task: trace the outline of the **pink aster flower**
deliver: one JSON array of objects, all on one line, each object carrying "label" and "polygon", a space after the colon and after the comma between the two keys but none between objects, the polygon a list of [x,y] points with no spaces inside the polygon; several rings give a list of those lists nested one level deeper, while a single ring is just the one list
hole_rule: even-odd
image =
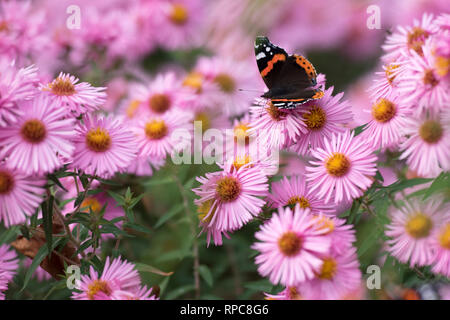
[{"label": "pink aster flower", "polygon": [[207,247],[208,247],[212,240],[215,246],[221,246],[223,243],[223,235],[228,239],[230,239],[229,232],[221,230],[217,227],[217,220],[213,223],[211,223],[211,218],[215,215],[216,211],[216,207],[211,207],[215,200],[211,199],[203,202],[197,202],[197,210],[199,222],[199,225],[201,229],[201,233],[206,233],[206,237]]},{"label": "pink aster flower", "polygon": [[315,215],[314,219],[316,223],[318,228],[325,231],[324,235],[328,236],[331,240],[330,251],[332,253],[341,254],[348,250],[356,240],[355,231],[352,224],[347,224],[346,220],[342,219],[332,216],[326,216],[322,214],[318,214],[320,215]]},{"label": "pink aster flower", "polygon": [[330,214],[334,212],[334,208],[330,205],[326,205],[321,198],[318,198],[316,194],[310,191],[310,189],[303,176],[294,176],[289,179],[285,177],[280,181],[272,183],[271,188],[271,194],[268,195],[267,199],[269,204],[274,208],[286,206],[294,207],[298,203],[302,209],[309,208],[312,214],[322,213],[326,213]]},{"label": "pink aster flower", "polygon": [[85,82],[78,83],[79,79],[71,75],[67,74],[61,72],[58,77],[46,85],[41,85],[40,90],[50,97],[51,101],[54,101],[61,108],[65,110],[67,114],[71,111],[76,116],[88,112],[96,111],[106,100],[106,95],[104,91],[107,88],[99,87],[92,87],[89,83]]},{"label": "pink aster flower", "polygon": [[[114,291],[112,295],[110,296],[111,300],[160,300],[156,296],[152,294],[153,289],[152,288],[148,289],[145,285],[135,292],[123,291]],[[105,297],[106,298],[102,300],[108,300],[106,295],[102,293]]]},{"label": "pink aster flower", "polygon": [[398,31],[387,37],[385,44],[382,47],[387,53],[382,59],[386,61],[396,61],[403,58],[404,54],[408,55],[415,51],[416,54],[423,55],[422,48],[426,40],[437,31],[437,27],[434,23],[433,19],[433,15],[425,13],[422,17],[421,21],[415,19],[412,26],[398,26]]},{"label": "pink aster flower", "polygon": [[2,75],[0,79],[0,126],[5,126],[9,123],[15,123],[22,114],[18,106],[19,103],[23,101],[32,99],[37,93],[37,84],[39,80],[37,76],[37,68],[30,66],[26,68],[16,69],[13,62],[2,59],[0,62],[0,69]]},{"label": "pink aster flower", "polygon": [[448,81],[439,74],[439,71],[436,67],[436,57],[432,55],[431,41],[427,41],[423,47],[423,55],[421,56],[415,52],[412,52],[412,57],[402,64],[401,78],[398,84],[398,92],[402,97],[404,103],[412,105],[418,114],[425,110],[436,111],[444,110],[447,107],[450,100],[449,85]]},{"label": "pink aster flower", "polygon": [[256,239],[261,241],[254,244],[252,248],[260,252],[255,261],[258,266],[258,272],[263,276],[269,276],[270,281],[274,284],[280,283],[287,286],[293,286],[314,277],[314,273],[320,269],[322,262],[320,256],[328,253],[330,246],[330,239],[324,235],[327,230],[317,228],[316,222],[311,214],[309,209],[302,209],[297,204],[293,212],[290,208],[279,208],[278,213],[273,214],[270,220],[260,227],[262,229],[255,234]]},{"label": "pink aster flower", "polygon": [[127,169],[126,172],[130,174],[134,174],[138,176],[152,176],[155,170],[159,170],[165,163],[165,159],[156,158],[144,156],[139,154],[134,161],[130,165]]},{"label": "pink aster flower", "polygon": [[306,178],[311,188],[310,192],[317,191],[317,196],[323,198],[327,204],[333,197],[336,204],[344,200],[349,200],[359,197],[374,181],[370,178],[376,174],[376,162],[377,158],[373,153],[373,151],[364,140],[358,137],[354,137],[354,133],[348,131],[343,134],[336,135],[332,135],[331,139],[325,139],[324,144],[324,148],[319,148],[310,151],[317,161],[309,161],[313,166],[306,167]]},{"label": "pink aster flower", "polygon": [[447,215],[445,220],[444,218],[444,223],[436,228],[437,230],[433,236],[431,245],[433,250],[432,267],[432,271],[435,273],[441,274],[447,277],[450,277],[450,215],[448,214],[450,211],[450,207],[447,205]]},{"label": "pink aster flower", "polygon": [[324,256],[322,265],[315,278],[299,284],[299,289],[302,293],[304,299],[313,300],[337,300],[342,299],[359,288],[361,284],[362,275],[359,269],[359,264],[356,253],[356,248],[352,247],[341,254],[333,253]]},{"label": "pink aster flower", "polygon": [[5,300],[5,297],[4,290],[5,292],[8,288],[8,280],[5,272],[1,272],[0,270],[0,300]]},{"label": "pink aster flower", "polygon": [[221,231],[233,231],[238,229],[260,213],[262,208],[265,203],[260,197],[266,196],[268,189],[267,178],[257,166],[243,166],[236,170],[233,165],[227,165],[222,167],[223,171],[211,173],[206,173],[206,177],[198,177],[197,180],[202,184],[200,187],[193,189],[194,193],[201,197],[194,202],[199,205],[207,201],[212,201],[210,208],[201,221],[208,222],[208,226],[212,226]]},{"label": "pink aster flower", "polygon": [[133,264],[125,260],[122,260],[120,257],[115,259],[111,262],[108,256],[102,273],[100,276],[91,265],[89,275],[82,275],[80,281],[79,292],[72,292],[72,299],[77,300],[100,300],[111,299],[114,295],[120,291],[126,291],[135,294],[139,292],[140,288],[141,280],[139,275]]},{"label": "pink aster flower", "polygon": [[375,72],[375,79],[373,80],[373,84],[368,90],[372,99],[376,101],[382,98],[390,97],[395,91],[398,86],[398,77],[401,70],[399,63],[394,62],[390,62],[382,66],[383,71],[379,72]]},{"label": "pink aster flower", "polygon": [[407,136],[406,140],[399,145],[402,152],[400,159],[405,159],[410,169],[416,171],[418,175],[426,177],[434,177],[440,174],[444,170],[450,169],[450,112],[433,115],[429,114],[424,116],[408,118],[401,132]]},{"label": "pink aster flower", "polygon": [[23,114],[17,122],[5,128],[0,128],[0,146],[3,146],[0,152],[0,158],[8,157],[8,166],[19,169],[21,171],[28,174],[40,174],[51,172],[62,165],[62,158],[67,159],[71,158],[74,148],[71,141],[75,133],[73,119],[63,119],[65,113],[64,109],[58,107],[45,96],[41,95],[31,101],[24,102],[20,107],[20,112]]},{"label": "pink aster flower", "polygon": [[401,141],[403,128],[406,124],[411,113],[411,109],[406,105],[396,96],[390,96],[392,97],[381,98],[375,101],[370,108],[365,108],[365,112],[369,114],[371,118],[364,130],[361,134],[361,138],[366,139],[366,142],[376,149],[395,146]]},{"label": "pink aster flower", "polygon": [[331,87],[325,91],[324,96],[320,99],[308,102],[300,109],[304,110],[301,116],[306,127],[306,132],[299,137],[291,148],[295,152],[304,155],[309,153],[310,149],[315,149],[319,147],[324,148],[324,138],[330,138],[332,134],[342,133],[347,130],[343,127],[354,119],[348,101],[341,101],[344,93],[340,93],[332,97],[333,87]]},{"label": "pink aster flower", "polygon": [[296,286],[290,286],[292,287],[287,287],[283,290],[277,294],[272,294],[264,293],[265,295],[265,299],[268,300],[303,300],[303,298],[299,290]]},{"label": "pink aster flower", "polygon": [[12,225],[20,224],[25,222],[27,217],[33,215],[36,209],[41,203],[44,192],[43,186],[47,182],[43,179],[28,176],[16,170],[7,168],[7,167],[4,163],[0,163],[0,221],[2,221],[7,228]]},{"label": "pink aster flower", "polygon": [[269,148],[283,149],[289,146],[303,134],[307,133],[306,125],[300,111],[296,109],[290,110],[285,110],[277,108],[268,99],[256,99],[256,104],[250,107],[251,120],[249,134],[252,136],[256,136],[260,144],[265,145]]},{"label": "pink aster flower", "polygon": [[4,272],[4,276],[9,280],[13,278],[17,271],[18,267],[18,263],[17,254],[13,251],[9,245],[3,244],[1,245],[0,246],[0,272]]},{"label": "pink aster flower", "polygon": [[136,136],[128,130],[119,118],[93,116],[89,116],[84,119],[84,123],[79,125],[76,129],[77,134],[74,139],[75,147],[75,151],[73,159],[73,166],[89,174],[95,174],[101,177],[107,178],[120,171],[124,171],[136,157]]},{"label": "pink aster flower", "polygon": [[391,214],[391,222],[387,227],[385,234],[392,239],[386,242],[389,246],[388,251],[402,263],[409,263],[411,267],[428,265],[433,262],[433,236],[441,224],[444,214],[448,213],[448,206],[444,207],[439,199],[430,199],[425,202],[414,199],[410,202],[406,202],[404,206],[399,209],[393,210]]},{"label": "pink aster flower", "polygon": [[140,120],[133,128],[136,135],[136,140],[138,145],[139,155],[159,159],[165,159],[167,155],[172,155],[174,151],[179,151],[188,146],[191,138],[192,124],[192,114],[190,113],[178,110],[174,110],[159,116],[150,116]]},{"label": "pink aster flower", "polygon": [[235,61],[227,58],[212,57],[214,58],[204,57],[200,58],[194,70],[204,76],[206,80],[215,83],[219,88],[221,92],[220,102],[222,110],[226,115],[238,115],[247,111],[254,97],[247,92],[239,91],[239,89],[248,88],[255,88],[261,83],[258,82],[260,75],[255,71],[256,69],[251,66],[246,62]]}]

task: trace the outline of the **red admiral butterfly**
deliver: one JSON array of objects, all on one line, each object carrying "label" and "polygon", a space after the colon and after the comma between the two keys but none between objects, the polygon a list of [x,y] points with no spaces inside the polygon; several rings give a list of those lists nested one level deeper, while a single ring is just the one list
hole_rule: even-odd
[{"label": "red admiral butterfly", "polygon": [[273,105],[279,108],[286,109],[292,109],[310,100],[322,98],[324,94],[321,90],[311,88],[316,85],[316,71],[312,64],[303,56],[295,54],[288,56],[285,50],[272,44],[267,37],[257,37],[255,41],[255,52],[258,68],[263,79],[269,90],[261,96],[270,99]]}]

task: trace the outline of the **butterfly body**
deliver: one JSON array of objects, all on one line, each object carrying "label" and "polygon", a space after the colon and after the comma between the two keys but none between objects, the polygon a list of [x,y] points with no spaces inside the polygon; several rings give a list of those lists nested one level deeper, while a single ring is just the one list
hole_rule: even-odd
[{"label": "butterfly body", "polygon": [[321,98],[324,92],[313,87],[317,84],[316,80],[317,74],[313,65],[304,57],[296,54],[288,55],[285,50],[272,44],[267,37],[257,37],[255,41],[255,54],[259,70],[262,77],[269,90],[261,96],[265,98],[270,99],[274,106],[284,109],[292,109],[308,101]]}]

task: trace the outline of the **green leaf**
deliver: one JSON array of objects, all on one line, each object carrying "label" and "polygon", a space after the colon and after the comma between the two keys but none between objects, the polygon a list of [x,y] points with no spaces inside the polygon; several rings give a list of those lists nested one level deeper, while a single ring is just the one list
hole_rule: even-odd
[{"label": "green leaf", "polygon": [[12,241],[12,240],[16,238],[19,232],[20,228],[19,226],[12,226],[0,235],[0,244],[8,243]]},{"label": "green leaf", "polygon": [[125,198],[122,196],[110,190],[107,190],[108,195],[112,197],[117,203],[120,207],[121,206],[125,205]]},{"label": "green leaf", "polygon": [[199,268],[199,273],[200,275],[211,288],[213,284],[213,277],[211,272],[207,266],[205,265],[200,265]]},{"label": "green leaf", "polygon": [[174,179],[170,177],[169,178],[159,179],[151,179],[148,181],[143,183],[143,186],[147,187],[154,186],[158,186],[166,184],[174,183],[176,181],[172,180]]},{"label": "green leaf", "polygon": [[151,234],[152,232],[151,230],[144,226],[134,223],[126,222],[128,223],[124,223],[123,228],[129,228],[137,231],[140,232],[148,234]]},{"label": "green leaf", "polygon": [[246,283],[245,285],[244,283],[244,287],[251,290],[264,292],[268,292],[272,289],[273,285],[271,284],[269,280],[263,279],[264,280],[260,280]]},{"label": "green leaf", "polygon": [[174,290],[167,294],[166,298],[164,299],[169,300],[171,300],[176,299],[181,296],[191,291],[195,290],[195,286],[193,285],[185,285]]},{"label": "green leaf", "polygon": [[145,264],[141,263],[135,263],[136,269],[140,272],[148,272],[156,274],[167,277],[172,275],[174,273],[172,272],[164,272],[150,265]]},{"label": "green leaf", "polygon": [[435,179],[431,185],[427,190],[423,198],[424,200],[431,196],[433,194],[442,192],[442,191],[450,189],[450,173],[445,173],[443,172]]},{"label": "green leaf", "polygon": [[183,204],[180,204],[173,207],[167,212],[162,216],[159,218],[154,227],[155,229],[160,227],[161,226],[170,219],[174,217],[177,214],[183,209]]},{"label": "green leaf", "polygon": [[50,196],[48,200],[42,203],[43,224],[48,250],[48,252],[51,252],[52,245],[53,239],[53,210],[54,196]]},{"label": "green leaf", "polygon": [[68,192],[68,191],[61,183],[56,175],[52,174],[50,174],[49,173],[48,178],[52,181],[60,188],[66,192]]},{"label": "green leaf", "polygon": [[367,125],[367,123],[362,125],[361,125],[353,129],[355,136],[357,136],[364,131]]}]

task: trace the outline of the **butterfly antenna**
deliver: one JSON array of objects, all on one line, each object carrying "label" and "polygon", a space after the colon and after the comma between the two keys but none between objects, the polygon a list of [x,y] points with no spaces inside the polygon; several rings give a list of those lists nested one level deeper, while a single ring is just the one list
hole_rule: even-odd
[{"label": "butterfly antenna", "polygon": [[253,92],[262,93],[260,94],[264,93],[264,92],[260,90],[246,89],[240,89],[239,87],[238,91],[247,92]]}]

